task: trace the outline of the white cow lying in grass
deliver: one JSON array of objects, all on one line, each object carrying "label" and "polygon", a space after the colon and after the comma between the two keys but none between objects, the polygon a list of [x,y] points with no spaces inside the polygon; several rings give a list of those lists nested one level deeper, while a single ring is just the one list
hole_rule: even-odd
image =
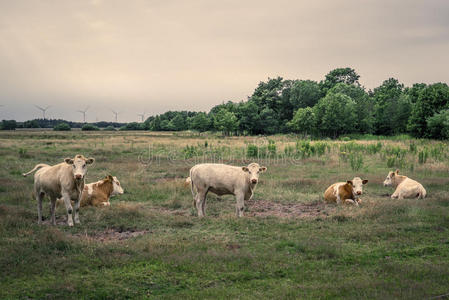
[{"label": "white cow lying in grass", "polygon": [[400,199],[407,198],[416,198],[414,197],[422,198],[426,198],[426,191],[422,185],[418,182],[407,177],[408,176],[398,175],[399,169],[394,172],[389,172],[386,179],[383,184],[386,186],[391,186],[396,187],[395,192],[391,196],[392,199],[396,198]]},{"label": "white cow lying in grass", "polygon": [[[55,211],[56,199],[63,197],[67,211],[68,216],[67,221],[68,225],[73,227],[74,223],[80,223],[79,218],[79,208],[81,195],[84,188],[84,178],[87,173],[87,165],[92,164],[95,160],[92,158],[86,158],[82,155],[76,155],[73,159],[67,158],[62,163],[52,166],[45,164],[38,164],[29,172],[22,175],[27,176],[37,170],[34,176],[34,194],[38,203],[38,224],[42,224],[42,200],[46,194],[51,200],[51,223],[56,226]],[[71,200],[75,200],[75,212],[72,220],[72,215],[73,209],[71,204]]]},{"label": "white cow lying in grass", "polygon": [[219,196],[228,194],[235,195],[237,200],[236,209],[236,215],[242,218],[244,207],[244,200],[250,200],[252,197],[259,178],[259,173],[266,171],[267,167],[261,167],[256,163],[252,163],[247,166],[241,167],[230,166],[223,164],[200,164],[196,165],[190,169],[190,181],[192,194],[194,198],[194,207],[196,206],[199,218],[205,216],[205,205],[207,193],[212,192]]}]

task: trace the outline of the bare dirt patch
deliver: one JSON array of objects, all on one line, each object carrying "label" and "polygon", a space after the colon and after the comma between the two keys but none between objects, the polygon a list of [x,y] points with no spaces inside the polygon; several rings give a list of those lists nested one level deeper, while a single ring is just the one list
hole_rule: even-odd
[{"label": "bare dirt patch", "polygon": [[259,216],[264,217],[271,216],[275,216],[283,218],[315,218],[320,217],[325,218],[329,216],[331,210],[336,209],[332,207],[326,207],[325,203],[320,202],[304,203],[289,203],[287,204],[277,203],[269,201],[260,200],[258,201],[254,201],[248,202],[249,213],[248,211],[247,216]]}]

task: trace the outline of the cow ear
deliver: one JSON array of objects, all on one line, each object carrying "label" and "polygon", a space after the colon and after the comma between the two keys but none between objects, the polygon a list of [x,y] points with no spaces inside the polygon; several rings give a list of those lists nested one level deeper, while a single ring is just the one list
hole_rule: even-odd
[{"label": "cow ear", "polygon": [[249,172],[249,171],[248,167],[244,166],[243,165],[242,170],[245,172]]},{"label": "cow ear", "polygon": [[364,180],[363,179],[362,184],[364,184],[368,183],[368,180]]},{"label": "cow ear", "polygon": [[353,183],[350,179],[349,181],[348,179],[347,184],[350,184],[352,187]]},{"label": "cow ear", "polygon": [[96,160],[93,158],[90,158],[86,159],[86,164],[91,164]]},{"label": "cow ear", "polygon": [[264,172],[268,169],[264,166],[262,167],[260,167],[259,170],[260,172]]},{"label": "cow ear", "polygon": [[113,176],[112,175],[108,175],[107,177],[109,181],[110,179],[111,183],[113,180]]},{"label": "cow ear", "polygon": [[393,172],[391,172],[391,177],[394,177],[395,175],[395,173]]},{"label": "cow ear", "polygon": [[74,163],[74,160],[70,158],[65,158],[64,160],[67,164],[71,164],[70,165]]},{"label": "cow ear", "polygon": [[399,169],[398,169],[395,171],[396,175],[399,174]]}]

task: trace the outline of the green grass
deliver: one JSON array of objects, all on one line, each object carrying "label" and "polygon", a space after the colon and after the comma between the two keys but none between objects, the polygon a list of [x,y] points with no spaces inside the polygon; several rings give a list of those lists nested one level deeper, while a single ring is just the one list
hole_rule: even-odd
[{"label": "green grass", "polygon": [[[327,149],[324,154],[284,161],[263,161],[269,171],[261,175],[255,196],[256,204],[249,203],[246,217],[238,219],[234,216],[235,199],[231,196],[217,197],[208,195],[206,218],[198,219],[191,208],[192,198],[190,190],[182,185],[194,160],[182,161],[177,155],[174,160],[167,151],[172,147],[180,153],[188,146],[204,145],[205,137],[131,132],[91,133],[80,132],[54,133],[17,132],[0,134],[0,279],[0,299],[133,299],[137,298],[176,299],[246,299],[349,298],[356,299],[427,298],[449,293],[449,200],[447,196],[449,161],[446,143],[413,141],[417,149],[409,152],[410,140],[403,137],[373,141],[377,151],[369,151],[368,141],[350,141],[349,153],[363,153],[363,166],[356,172],[351,170],[350,161],[341,161],[340,155],[340,141],[325,141]],[[112,206],[108,208],[85,208],[80,211],[81,225],[70,228],[64,225],[38,225],[35,201],[31,197],[33,179],[19,176],[41,162],[53,164],[78,153],[98,159],[88,172],[88,182],[96,181],[108,173],[117,176],[125,189],[125,194],[111,199]],[[267,217],[251,216],[259,200],[281,205],[286,209],[292,204],[321,205],[323,192],[331,183],[351,179],[355,176],[368,179],[361,208],[326,206],[315,215],[300,217],[293,212],[289,218],[278,217],[275,213]],[[405,165],[415,164],[413,171],[405,167],[401,172],[423,183],[428,193],[428,199],[391,200],[388,196],[393,190],[381,185],[389,169],[381,151],[395,147],[406,150]],[[222,139],[208,135],[208,147],[222,146],[237,153],[246,153],[246,137]],[[138,156],[150,143],[161,149],[159,161],[145,165],[139,163]],[[277,152],[282,154],[286,145],[296,146],[296,139],[290,136],[274,136]],[[439,149],[438,155],[430,156],[424,164],[418,164],[418,153],[425,147]],[[59,207],[56,212],[59,223],[64,220],[65,208]],[[44,217],[49,218],[49,205],[47,200],[44,204]],[[242,159],[237,157],[229,163],[243,165]],[[136,237],[123,236],[135,232]]]}]

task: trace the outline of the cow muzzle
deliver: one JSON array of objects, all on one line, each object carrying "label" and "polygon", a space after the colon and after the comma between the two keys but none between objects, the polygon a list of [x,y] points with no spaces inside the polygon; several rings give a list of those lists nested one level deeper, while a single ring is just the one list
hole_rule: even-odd
[{"label": "cow muzzle", "polygon": [[357,191],[356,193],[357,195],[361,195],[363,193],[361,191]]},{"label": "cow muzzle", "polygon": [[75,177],[76,180],[80,180],[83,179],[83,175],[79,174],[76,174]]},{"label": "cow muzzle", "polygon": [[256,184],[257,184],[258,180],[257,179],[253,179],[252,178],[251,183]]}]

